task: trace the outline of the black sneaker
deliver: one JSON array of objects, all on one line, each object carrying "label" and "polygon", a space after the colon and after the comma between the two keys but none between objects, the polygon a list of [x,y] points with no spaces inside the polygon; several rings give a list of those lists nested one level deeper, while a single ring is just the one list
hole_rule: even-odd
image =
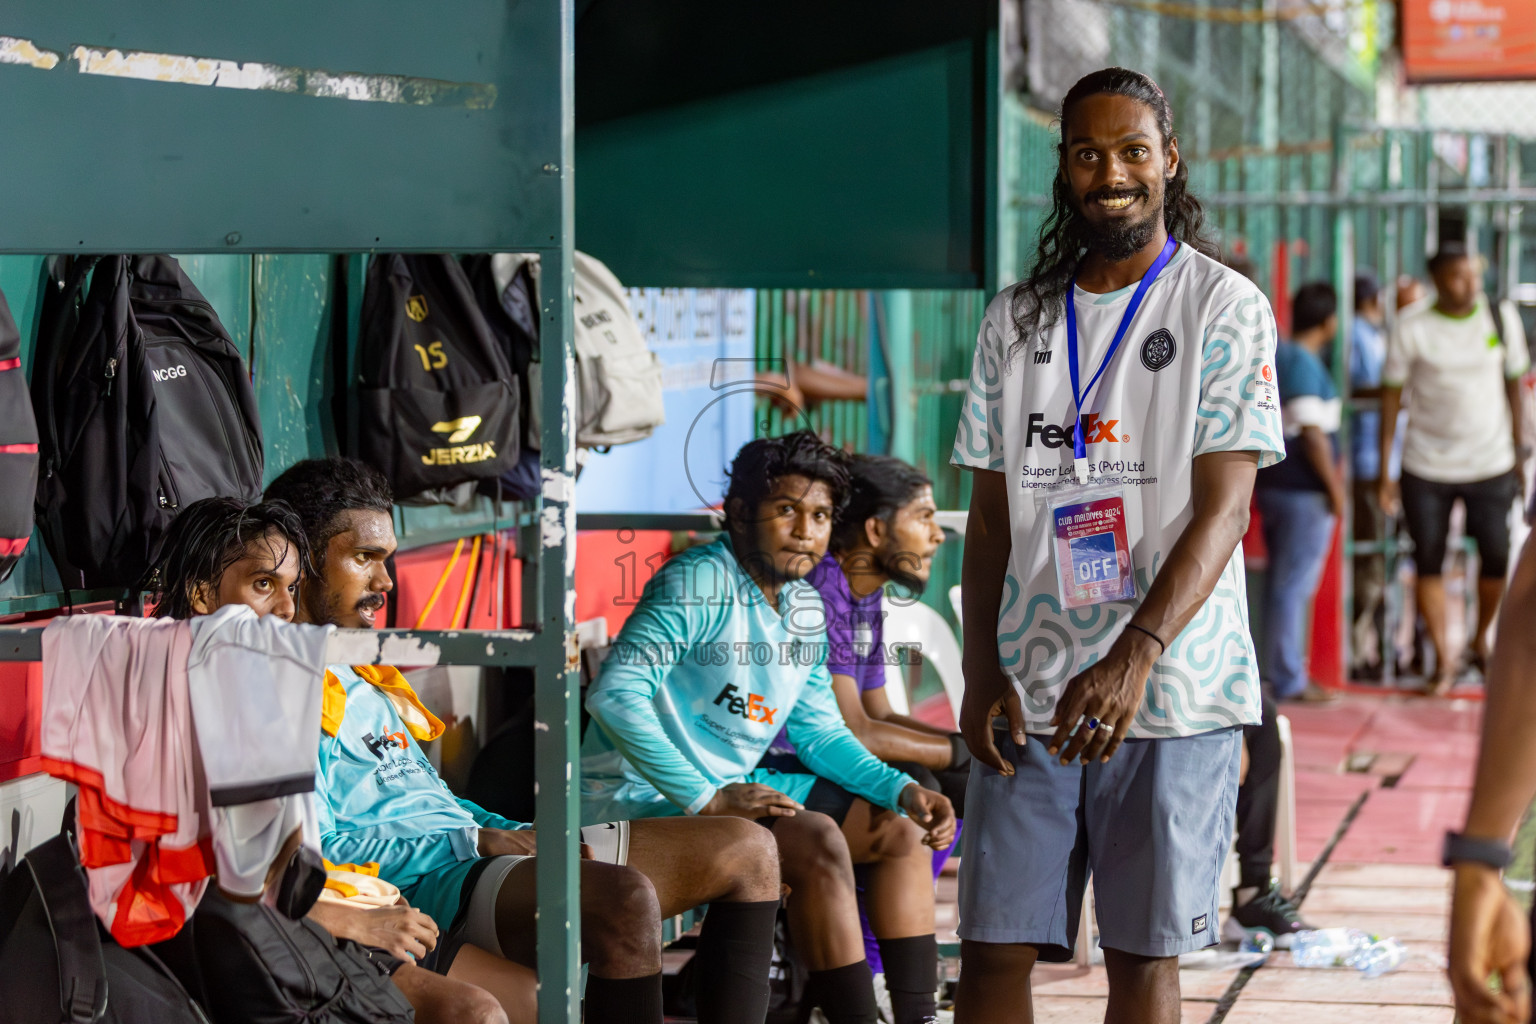
[{"label": "black sneaker", "polygon": [[1223,938],[1240,942],[1248,931],[1263,929],[1272,934],[1276,949],[1289,949],[1295,933],[1312,928],[1300,918],[1297,908],[1282,894],[1277,881],[1271,880],[1269,888],[1240,906],[1234,906],[1223,928]]}]

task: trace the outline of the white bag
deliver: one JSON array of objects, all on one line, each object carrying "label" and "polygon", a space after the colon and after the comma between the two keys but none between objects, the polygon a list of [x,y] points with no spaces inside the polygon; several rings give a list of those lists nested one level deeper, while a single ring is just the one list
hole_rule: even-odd
[{"label": "white bag", "polygon": [[[602,262],[578,250],[574,255],[574,346],[576,369],[575,443],[580,447],[601,448],[643,440],[665,421],[660,360],[647,346],[642,331],[630,311],[622,285]],[[538,254],[496,254],[492,266],[498,293],[503,295],[519,269],[527,264],[536,292],[540,276]],[[530,365],[530,386],[536,387],[537,364]]]}]

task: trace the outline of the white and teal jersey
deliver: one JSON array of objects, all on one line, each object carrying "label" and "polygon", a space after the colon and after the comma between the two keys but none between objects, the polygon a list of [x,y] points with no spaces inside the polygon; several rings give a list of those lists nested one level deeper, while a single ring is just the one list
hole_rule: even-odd
[{"label": "white and teal jersey", "polygon": [[[1192,516],[1191,481],[1194,457],[1221,451],[1258,451],[1262,467],[1283,459],[1284,447],[1274,368],[1277,328],[1263,292],[1242,276],[1182,244],[1149,290],[1117,353],[1083,407],[1081,424],[1095,481],[1123,487],[1137,582],[1137,599],[1063,611],[1052,557],[1052,517],[1039,511],[1036,498],[1073,480],[1073,407],[1064,318],[1009,354],[1019,335],[1010,312],[1016,286],[1000,293],[986,309],[951,463],[1006,474],[1012,542],[998,627],[999,660],[1021,695],[1029,732],[1054,732],[1050,720],[1066,681],[1108,652]],[[1212,596],[1156,663],[1128,738],[1186,736],[1260,720],[1259,678],[1248,619],[1241,546],[1224,569]],[[1135,288],[1100,295],[1076,290],[1081,380],[1086,385],[1101,363]]]},{"label": "white and teal jersey", "polygon": [[774,610],[737,560],[728,537],[678,554],[657,571],[620,633],[585,701],[593,720],[582,745],[582,823],[696,813],[725,785],[749,780],[772,740],[784,729],[807,769],[876,805],[896,810],[900,792],[914,780],[875,758],[850,732],[839,710],[828,674],[824,608],[818,592],[803,579],[783,585]]}]

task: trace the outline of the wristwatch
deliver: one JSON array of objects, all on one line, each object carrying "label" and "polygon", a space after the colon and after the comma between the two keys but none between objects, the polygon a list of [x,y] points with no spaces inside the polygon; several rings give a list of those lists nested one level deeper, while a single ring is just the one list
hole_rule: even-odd
[{"label": "wristwatch", "polygon": [[1446,832],[1442,853],[1442,866],[1451,867],[1459,863],[1474,863],[1486,865],[1500,871],[1509,864],[1512,855],[1508,844],[1500,840],[1470,837],[1456,832]]}]

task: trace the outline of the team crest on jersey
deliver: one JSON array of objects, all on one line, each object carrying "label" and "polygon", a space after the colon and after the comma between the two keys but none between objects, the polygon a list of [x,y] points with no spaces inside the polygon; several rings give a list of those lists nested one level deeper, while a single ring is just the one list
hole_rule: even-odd
[{"label": "team crest on jersey", "polygon": [[1141,360],[1147,369],[1154,372],[1158,371],[1169,365],[1175,357],[1177,349],[1174,337],[1166,328],[1160,328],[1146,338],[1141,349]]}]

